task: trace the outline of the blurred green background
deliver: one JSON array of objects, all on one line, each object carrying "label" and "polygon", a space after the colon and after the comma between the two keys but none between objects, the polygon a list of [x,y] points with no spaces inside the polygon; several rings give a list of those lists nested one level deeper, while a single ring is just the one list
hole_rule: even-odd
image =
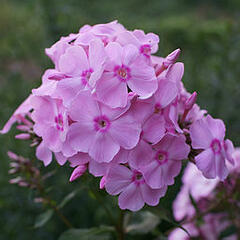
[{"label": "blurred green background", "polygon": [[[132,30],[138,28],[142,29],[146,32],[153,32],[160,35],[159,55],[165,56],[173,50],[179,47],[183,50],[180,58],[185,64],[185,72],[183,80],[187,89],[191,92],[196,90],[198,94],[198,103],[216,118],[222,118],[227,126],[227,136],[233,140],[236,146],[240,145],[240,0],[234,0],[148,0],[123,0],[119,1],[105,0],[92,1],[88,0],[0,0],[0,127],[1,129],[14,110],[29,94],[32,88],[39,86],[44,69],[52,67],[52,62],[44,55],[44,48],[49,47],[62,36],[77,31],[83,24],[90,24],[105,23],[116,19],[126,27]],[[34,229],[33,227],[36,216],[44,210],[40,204],[33,203],[34,192],[8,184],[10,178],[8,174],[9,160],[6,153],[9,149],[26,157],[34,156],[33,149],[29,148],[27,143],[14,139],[15,129],[9,134],[0,138],[0,240],[26,240],[31,239],[40,240],[44,239],[51,240],[56,239],[66,228],[55,215],[44,228]],[[102,208],[97,202],[83,190],[64,208],[64,214],[73,221],[75,227],[90,227],[108,223]],[[70,168],[62,168],[53,163],[46,171],[57,168],[57,172],[48,183],[53,186],[53,194],[55,199],[60,199],[68,193],[81,186],[81,179],[75,183],[68,184]],[[168,198],[161,203],[170,209],[171,203],[178,188],[170,186]],[[164,224],[158,227],[160,231],[164,230]],[[153,239],[145,236],[141,239]]]}]

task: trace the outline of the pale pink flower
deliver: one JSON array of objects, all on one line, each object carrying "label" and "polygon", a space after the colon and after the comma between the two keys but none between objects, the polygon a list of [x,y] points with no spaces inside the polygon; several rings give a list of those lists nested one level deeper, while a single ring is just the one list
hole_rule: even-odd
[{"label": "pale pink flower", "polygon": [[35,96],[35,97],[31,99],[31,103],[34,110],[32,114],[32,118],[35,123],[33,127],[34,131],[38,136],[42,138],[45,144],[48,148],[54,152],[58,152],[61,151],[64,140],[65,141],[68,128],[68,117],[66,109],[62,104],[61,100],[52,99],[48,97],[39,97]]},{"label": "pale pink flower", "polygon": [[129,31],[124,31],[118,34],[116,41],[120,43],[123,46],[130,44],[131,44],[135,45],[138,49],[140,54],[144,55],[144,56],[149,58],[151,54],[156,53],[158,49],[159,38],[156,34],[150,33],[146,34],[141,30],[134,30],[133,32]]},{"label": "pale pink flower", "polygon": [[127,87],[129,87],[132,91],[138,95],[143,98],[147,98],[151,96],[157,89],[157,80],[154,71],[153,67],[149,66],[144,60],[138,57],[139,55],[138,50],[135,46],[130,44],[123,47],[117,43],[109,43],[105,49],[109,58],[109,60],[105,68],[105,72],[99,80],[96,85],[96,95],[99,100],[108,105],[114,108],[119,107],[125,107],[127,103],[128,90]]},{"label": "pale pink flower", "polygon": [[15,122],[22,123],[29,126],[32,126],[32,123],[25,118],[25,117],[32,109],[33,108],[31,104],[31,100],[33,96],[31,94],[16,110],[11,117],[4,126],[2,130],[0,130],[0,134],[5,134],[10,130],[12,126]]},{"label": "pale pink flower", "polygon": [[167,188],[165,185],[163,188],[157,189],[153,189],[146,183],[142,173],[139,171],[134,169],[130,169],[122,165],[114,165],[109,171],[107,176],[105,180],[106,180],[105,187],[107,192],[112,195],[116,195],[120,194],[118,199],[119,207],[122,209],[128,209],[132,211],[138,211],[143,207],[145,203],[152,206],[156,206],[159,202],[160,198],[165,195]]},{"label": "pale pink flower", "polygon": [[190,135],[192,142],[192,147],[195,149],[204,150],[195,157],[196,164],[206,178],[215,178],[218,176],[222,181],[226,178],[228,174],[228,170],[226,166],[225,160],[226,158],[229,162],[233,162],[231,155],[232,149],[233,147],[230,140],[224,141],[225,133],[225,126],[222,120],[218,119],[214,119],[209,115],[208,115],[202,119],[196,121],[191,125],[190,130]]},{"label": "pale pink flower", "polygon": [[68,142],[75,150],[83,152],[88,152],[91,157],[96,161],[101,162],[110,162],[120,149],[120,146],[126,149],[130,149],[136,146],[139,139],[140,131],[141,131],[140,127],[128,113],[124,114],[128,108],[122,109],[112,109],[94,99],[88,91],[83,91],[77,96],[72,103],[69,112],[71,119],[75,121],[70,127],[67,139]]}]

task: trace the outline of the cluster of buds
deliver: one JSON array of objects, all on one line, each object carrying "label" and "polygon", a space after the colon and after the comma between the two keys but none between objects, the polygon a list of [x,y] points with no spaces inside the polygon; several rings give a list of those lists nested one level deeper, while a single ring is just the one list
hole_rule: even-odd
[{"label": "cluster of buds", "polygon": [[28,187],[34,189],[36,189],[39,182],[40,176],[40,172],[38,168],[33,165],[32,161],[21,156],[19,156],[14,153],[9,151],[8,155],[10,159],[10,167],[9,174],[12,175],[16,175],[18,176],[13,178],[8,181],[12,184],[16,184],[20,186],[21,187]]},{"label": "cluster of buds", "polygon": [[[129,31],[116,21],[109,23],[92,26],[86,25],[81,28],[78,33],[63,37],[51,47],[46,49],[46,53],[54,63],[54,68],[46,70],[42,78],[42,83],[40,87],[32,90],[32,93],[16,111],[0,133],[6,133],[14,122],[19,120],[25,124],[20,126],[20,130],[28,131],[28,133],[18,135],[17,138],[28,139],[34,133],[36,148],[36,156],[46,166],[51,163],[53,154],[59,164],[64,165],[67,161],[74,169],[69,181],[74,181],[88,170],[94,177],[101,177],[100,188],[105,188],[110,195],[119,195],[119,205],[121,209],[128,209],[134,211],[140,210],[145,203],[155,207],[166,193],[168,186],[173,185],[176,177],[181,171],[182,160],[190,158],[205,177],[210,179],[219,178],[222,182],[227,176],[229,171],[226,162],[233,164],[232,154],[235,148],[230,140],[225,140],[225,126],[222,120],[213,118],[209,115],[196,104],[197,93],[190,94],[185,89],[182,80],[184,69],[183,63],[176,62],[180,52],[179,48],[165,57],[154,56],[158,49],[159,38],[156,34],[150,33],[145,34],[142,30]],[[29,131],[29,124],[25,121],[28,116],[32,119],[33,125]]]}]

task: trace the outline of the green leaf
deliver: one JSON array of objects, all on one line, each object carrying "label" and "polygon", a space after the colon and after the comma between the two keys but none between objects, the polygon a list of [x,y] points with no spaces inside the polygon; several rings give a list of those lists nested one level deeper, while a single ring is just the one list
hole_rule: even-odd
[{"label": "green leaf", "polygon": [[[132,223],[125,227],[127,233],[134,234],[144,234],[152,231],[160,222],[160,221],[159,217],[152,213],[148,211],[142,211],[140,212],[132,213]],[[128,215],[126,215],[126,218],[128,218]]]},{"label": "green leaf", "polygon": [[67,195],[66,195],[58,206],[58,208],[62,208],[63,207],[71,200],[75,197],[78,191],[73,191],[71,192]]},{"label": "green leaf", "polygon": [[34,228],[39,228],[43,226],[49,221],[53,214],[53,210],[51,209],[50,209],[45,212],[41,214],[37,217],[35,221]]},{"label": "green leaf", "polygon": [[219,239],[223,239],[229,237],[234,234],[236,234],[237,230],[237,229],[234,225],[230,225],[232,226],[229,226],[222,231],[219,236]]},{"label": "green leaf", "polygon": [[71,229],[63,233],[58,240],[111,240],[112,238],[110,232],[115,230],[111,227],[102,226],[98,228],[80,229]]},{"label": "green leaf", "polygon": [[148,210],[157,215],[160,219],[164,220],[169,223],[176,227],[180,228],[181,229],[185,232],[186,232],[189,237],[191,237],[187,230],[174,220],[174,218],[173,218],[168,210],[164,208],[160,207],[156,208],[157,207],[153,208],[149,207]]}]

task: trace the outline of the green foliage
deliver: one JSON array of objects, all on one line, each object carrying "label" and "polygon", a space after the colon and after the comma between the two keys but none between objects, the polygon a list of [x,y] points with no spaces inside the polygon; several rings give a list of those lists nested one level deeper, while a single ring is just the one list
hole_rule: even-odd
[{"label": "green foliage", "polygon": [[110,233],[110,231],[114,231],[113,230],[112,228],[101,226],[103,227],[84,229],[71,229],[65,232],[60,236],[59,240],[96,240],[94,239],[103,240],[109,240],[113,239]]},{"label": "green foliage", "polygon": [[46,211],[38,216],[35,221],[34,228],[39,228],[45,225],[51,218],[53,214],[54,213],[52,209],[50,209]]}]

